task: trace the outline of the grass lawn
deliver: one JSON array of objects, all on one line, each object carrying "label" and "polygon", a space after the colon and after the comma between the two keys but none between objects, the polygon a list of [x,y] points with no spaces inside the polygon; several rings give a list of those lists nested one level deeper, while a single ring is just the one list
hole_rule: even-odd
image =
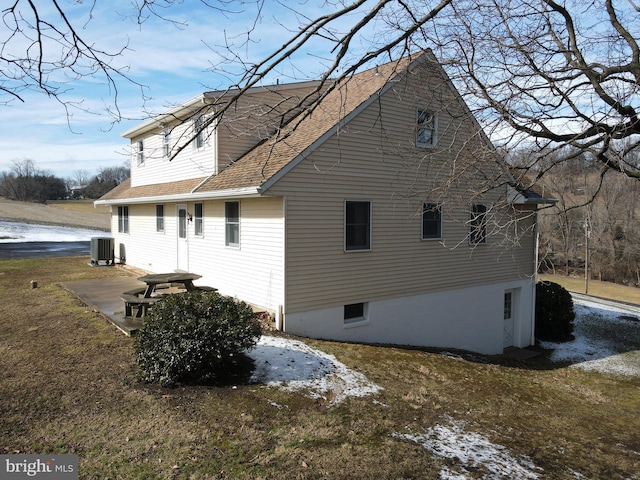
[{"label": "grass lawn", "polygon": [[[590,279],[588,285],[588,294],[603,298],[637,304],[640,304],[640,288],[632,287]],[[585,282],[584,278],[556,275],[542,274],[538,276],[539,280],[551,281],[559,284],[570,291],[585,294]]]},{"label": "grass lawn", "polygon": [[[121,334],[97,313],[85,307],[61,287],[58,282],[125,275],[119,268],[89,268],[85,257],[0,261],[0,288],[3,306],[0,322],[0,453],[77,453],[81,479],[322,478],[437,479],[458,460],[436,455],[410,439],[440,425],[456,426],[451,431],[454,436],[462,426],[470,439],[481,436],[495,445],[504,446],[513,458],[526,458],[537,466],[537,478],[523,474],[490,474],[485,468],[469,466],[465,478],[639,479],[640,455],[639,378],[611,376],[550,363],[545,354],[524,364],[499,358],[445,354],[440,352],[305,340],[308,345],[331,355],[385,389],[373,396],[348,399],[334,406],[326,399],[259,385],[162,388],[138,381],[131,339]],[[30,290],[30,280],[38,280],[39,289]]]}]

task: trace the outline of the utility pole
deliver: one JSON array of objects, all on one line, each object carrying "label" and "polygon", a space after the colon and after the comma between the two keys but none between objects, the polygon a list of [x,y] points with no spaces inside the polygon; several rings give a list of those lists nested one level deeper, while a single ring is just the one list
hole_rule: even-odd
[{"label": "utility pole", "polygon": [[589,280],[589,245],[590,231],[588,218],[585,222],[585,280],[585,294],[588,294]]}]

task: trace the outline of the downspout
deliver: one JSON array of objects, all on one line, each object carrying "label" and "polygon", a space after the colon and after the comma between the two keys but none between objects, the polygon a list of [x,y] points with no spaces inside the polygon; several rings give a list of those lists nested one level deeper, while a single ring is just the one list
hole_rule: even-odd
[{"label": "downspout", "polygon": [[534,242],[534,260],[532,280],[532,292],[531,299],[532,297],[531,314],[531,337],[530,344],[531,346],[535,345],[535,336],[536,304],[537,269],[539,257],[539,243],[538,220],[538,208],[536,204],[534,230],[535,241]]},{"label": "downspout", "polygon": [[282,206],[282,216],[283,222],[282,239],[283,259],[282,266],[283,272],[282,276],[283,280],[282,286],[283,300],[283,305],[278,305],[275,322],[276,330],[281,331],[285,331],[285,310],[287,294],[287,260],[286,237],[286,207],[287,197],[283,195]]}]

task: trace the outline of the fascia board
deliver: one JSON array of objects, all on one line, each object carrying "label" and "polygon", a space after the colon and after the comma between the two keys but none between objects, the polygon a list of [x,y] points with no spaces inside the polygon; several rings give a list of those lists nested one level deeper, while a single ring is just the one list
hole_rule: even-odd
[{"label": "fascia board", "polygon": [[171,195],[163,195],[103,200],[96,200],[93,205],[141,204],[156,203],[164,203],[212,200],[226,198],[237,198],[260,197],[259,187],[243,187],[243,188],[191,193],[187,193]]}]

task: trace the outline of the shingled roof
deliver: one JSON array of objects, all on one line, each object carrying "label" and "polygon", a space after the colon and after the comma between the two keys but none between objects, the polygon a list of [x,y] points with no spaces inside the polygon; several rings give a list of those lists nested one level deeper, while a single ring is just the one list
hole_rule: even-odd
[{"label": "shingled roof", "polygon": [[421,58],[427,58],[424,54],[412,57],[407,57],[361,72],[332,85],[313,108],[305,110],[289,122],[283,129],[258,145],[219,174],[208,177],[178,182],[173,182],[135,187],[131,187],[130,182],[125,182],[101,198],[97,203],[115,203],[119,200],[128,200],[140,202],[157,200],[163,197],[177,197],[191,195],[198,198],[206,198],[208,193],[215,197],[225,191],[245,191],[250,188],[259,193],[267,188],[316,148],[393,84],[395,80],[404,73],[411,64]]},{"label": "shingled roof", "polygon": [[215,176],[211,177],[198,188],[198,192],[224,189],[257,186],[264,188],[282,175],[298,161],[304,158],[342,125],[346,123],[372,100],[376,98],[399,75],[403,73],[411,61],[408,56],[399,61],[390,63],[362,72],[344,80],[338,84],[325,95],[312,111],[306,110],[292,120],[287,127],[256,147],[230,167]]}]

